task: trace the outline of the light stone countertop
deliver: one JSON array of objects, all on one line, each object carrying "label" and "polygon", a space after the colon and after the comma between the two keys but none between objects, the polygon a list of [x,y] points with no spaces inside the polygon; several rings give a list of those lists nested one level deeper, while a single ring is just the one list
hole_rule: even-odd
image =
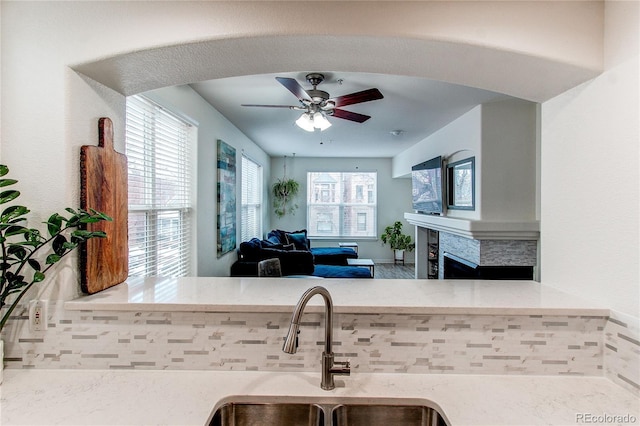
[{"label": "light stone countertop", "polygon": [[[640,401],[629,392],[603,377],[524,376],[433,374],[358,374],[337,378],[338,388],[329,392],[319,389],[320,373],[220,371],[26,370],[10,369],[4,371],[4,382],[0,388],[1,397],[0,424],[8,425],[204,425],[220,400],[237,395],[245,400],[254,396],[269,396],[278,400],[290,401],[295,398],[305,398],[328,403],[350,398],[404,398],[413,402],[424,401],[440,409],[450,425],[560,425],[597,424],[598,416],[628,416],[624,417],[601,417],[605,424],[615,424],[617,419],[630,419],[640,424]],[[65,309],[74,310],[224,312],[290,312],[304,291],[313,285],[323,285],[330,291],[338,313],[392,313],[522,315],[609,315],[609,310],[599,305],[533,282],[512,281],[351,280],[271,278],[157,278],[128,282],[96,294],[65,303]],[[322,312],[322,298],[312,298],[306,311]]]},{"label": "light stone countertop", "polygon": [[[609,309],[593,301],[585,300],[533,281],[422,280],[372,279],[319,279],[273,278],[188,277],[184,278],[151,278],[128,281],[99,293],[64,302],[65,309],[76,310],[184,312],[290,312],[301,296],[308,288],[318,285],[326,287],[331,292],[335,313],[451,314],[504,315],[582,315],[609,316]],[[309,302],[306,312],[323,312],[322,299],[318,297]]]},{"label": "light stone countertop", "polygon": [[[606,379],[593,377],[511,376],[387,374],[357,374],[337,380],[338,388],[332,391],[324,391],[319,388],[320,373],[220,372],[190,371],[27,370],[5,370],[4,383],[0,386],[1,398],[0,422],[3,426],[24,425],[129,425],[205,425],[217,402],[226,397],[242,394],[243,401],[263,394],[274,398],[270,401],[295,401],[296,397],[307,397],[312,401],[331,403],[351,398],[404,398],[413,402],[426,401],[441,410],[450,425],[487,425],[498,426],[606,424],[638,424],[640,420],[640,401],[629,393]],[[613,416],[626,416],[627,421],[612,421]],[[592,421],[602,415],[603,422]]]}]

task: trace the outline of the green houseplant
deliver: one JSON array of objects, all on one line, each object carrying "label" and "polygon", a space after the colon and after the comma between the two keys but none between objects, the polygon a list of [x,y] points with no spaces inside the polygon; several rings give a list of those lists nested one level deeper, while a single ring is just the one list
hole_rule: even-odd
[{"label": "green houseplant", "polygon": [[288,179],[283,177],[282,179],[278,179],[272,188],[274,213],[280,218],[284,216],[288,213],[295,214],[295,210],[299,207],[293,201],[299,190],[299,183],[293,179]]},{"label": "green houseplant", "polygon": [[394,251],[394,262],[399,260],[404,262],[404,252],[407,251],[411,252],[415,247],[415,243],[412,242],[411,236],[402,233],[402,223],[397,220],[394,224],[386,227],[381,237],[383,244],[389,244],[390,248]]},{"label": "green houseplant", "polygon": [[[0,212],[0,250],[2,257],[0,265],[0,333],[23,297],[32,286],[44,280],[48,271],[63,258],[91,238],[106,237],[103,231],[89,231],[85,229],[86,224],[112,219],[108,216],[94,210],[87,211],[68,208],[66,210],[70,215],[64,216],[57,213],[51,214],[46,223],[47,231],[45,235],[37,229],[25,227],[26,216],[30,211],[26,206],[12,205]],[[13,188],[0,191],[0,204],[6,204],[16,199],[21,193]],[[9,171],[7,165],[0,165],[0,189],[16,184],[16,180],[5,178]]]}]

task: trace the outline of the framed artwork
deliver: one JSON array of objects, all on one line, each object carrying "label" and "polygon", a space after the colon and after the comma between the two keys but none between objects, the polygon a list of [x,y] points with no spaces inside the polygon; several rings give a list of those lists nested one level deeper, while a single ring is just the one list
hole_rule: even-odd
[{"label": "framed artwork", "polygon": [[231,251],[235,250],[236,246],[236,149],[219,139],[217,142],[217,256],[218,258]]},{"label": "framed artwork", "polygon": [[447,165],[447,175],[448,209],[471,210],[475,210],[475,157],[471,157],[466,159],[452,163]]}]

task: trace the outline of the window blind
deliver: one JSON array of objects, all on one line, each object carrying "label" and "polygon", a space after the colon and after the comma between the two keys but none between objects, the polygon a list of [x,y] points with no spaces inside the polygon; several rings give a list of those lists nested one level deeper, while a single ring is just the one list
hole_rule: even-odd
[{"label": "window blind", "polygon": [[247,241],[254,237],[261,238],[262,234],[262,166],[243,155],[242,158],[242,168],[241,172],[242,176],[241,217],[241,241]]},{"label": "window blind", "polygon": [[185,276],[191,272],[192,220],[190,141],[190,124],[140,95],[127,98],[126,109],[126,153],[128,161],[129,219],[129,276]]}]

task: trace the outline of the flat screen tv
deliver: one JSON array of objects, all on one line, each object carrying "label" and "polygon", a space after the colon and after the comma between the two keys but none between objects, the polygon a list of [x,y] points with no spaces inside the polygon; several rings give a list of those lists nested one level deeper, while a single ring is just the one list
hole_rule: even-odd
[{"label": "flat screen tv", "polygon": [[412,200],[413,208],[417,213],[432,214],[443,214],[443,187],[442,156],[437,157],[416,165],[412,167]]}]

